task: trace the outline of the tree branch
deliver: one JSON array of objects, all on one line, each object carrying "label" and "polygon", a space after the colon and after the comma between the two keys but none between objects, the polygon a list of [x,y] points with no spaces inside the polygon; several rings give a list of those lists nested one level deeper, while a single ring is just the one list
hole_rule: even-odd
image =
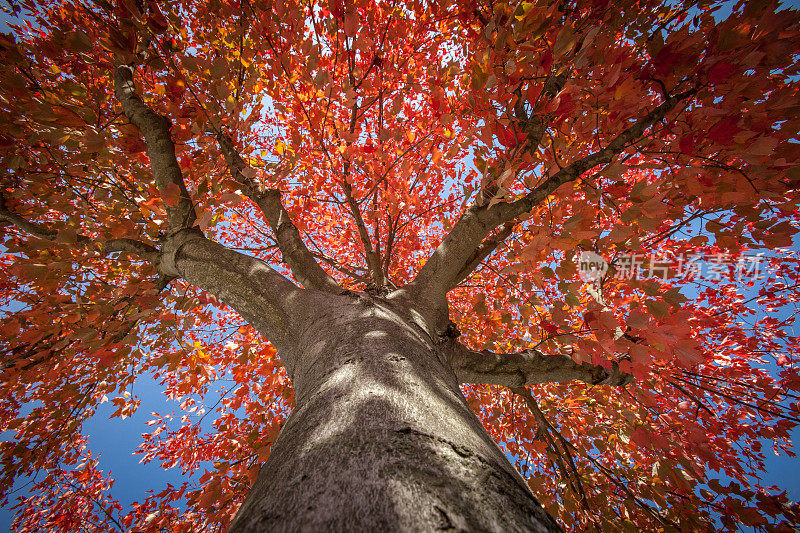
[{"label": "tree branch", "polygon": [[525,196],[514,202],[497,204],[493,210],[493,220],[497,224],[514,219],[529,211],[562,185],[575,180],[585,172],[598,165],[610,163],[616,155],[623,151],[629,143],[640,138],[648,127],[661,120],[679,103],[697,92],[696,87],[666,98],[664,102],[643,117],[639,119],[629,128],[613,139],[605,148],[576,161],[560,170]]},{"label": "tree branch", "polygon": [[[529,115],[524,106],[525,100],[520,90],[515,91],[517,99],[513,106],[513,113],[516,125],[526,136],[526,141],[520,151],[535,155],[548,128],[551,114],[539,114],[532,111]],[[549,101],[556,97],[563,88],[569,78],[569,72],[565,70],[562,74],[548,76],[533,106],[537,107],[544,96]],[[476,203],[480,205],[486,204],[498,193],[500,189],[495,179],[483,185],[483,186],[476,198]]]},{"label": "tree branch", "polygon": [[57,230],[51,229],[39,224],[31,222],[10,211],[6,205],[4,195],[0,193],[0,219],[17,227],[27,233],[35,237],[45,240],[52,241],[56,241],[58,233]]},{"label": "tree branch", "polygon": [[[487,258],[493,253],[496,249],[513,231],[515,224],[515,220],[510,220],[503,223],[495,233],[479,244],[465,261],[461,269],[457,274],[452,284],[453,288],[461,283]],[[526,135],[527,142],[525,146],[525,151],[532,153],[537,150],[546,131],[549,118],[532,112],[529,116],[520,98],[514,106],[514,114],[522,130]],[[543,96],[552,99],[561,91],[569,78],[567,71],[557,75],[548,77],[544,84],[537,102]],[[487,195],[492,196],[496,191],[496,186],[494,191],[488,191],[479,198],[486,199]]]},{"label": "tree branch", "polygon": [[327,264],[331,267],[357,282],[367,284],[371,281],[369,278],[359,274],[352,270],[338,264],[335,260],[320,253],[312,253],[314,257],[319,259]]},{"label": "tree branch", "polygon": [[511,388],[512,392],[521,395],[529,408],[536,418],[539,421],[556,434],[564,449],[568,450],[583,457],[588,460],[593,464],[611,481],[625,492],[627,496],[633,500],[649,514],[660,523],[665,526],[670,526],[680,531],[680,526],[676,523],[664,517],[656,510],[652,508],[650,504],[636,496],[627,485],[596,459],[584,451],[579,450],[573,445],[549,422],[541,411],[537,403],[530,393],[530,392],[523,388]]},{"label": "tree branch", "polygon": [[[371,279],[376,288],[384,287],[386,281],[381,264],[380,255],[373,246],[357,203],[352,193],[352,187],[347,180],[351,162],[346,159],[342,177],[342,187],[345,194],[347,204],[355,221],[364,250],[367,264]],[[350,121],[348,130],[351,135],[355,132],[358,118],[359,105],[357,99],[351,109]],[[353,71],[354,67],[353,54],[348,54],[348,73],[351,87],[357,88],[361,83],[356,84]],[[364,112],[379,99],[377,97],[363,107]],[[366,78],[366,73],[362,80]],[[348,146],[352,143],[348,141]],[[375,239],[379,239],[378,234]],[[349,44],[347,46],[349,53]]]},{"label": "tree branch", "polygon": [[[518,100],[514,106],[514,114],[522,130],[526,135],[527,143],[525,147],[526,151],[533,153],[537,150],[547,129],[548,123],[550,116],[533,113],[529,116],[524,107],[522,98],[518,96]],[[548,76],[537,99],[537,103],[545,95],[550,101],[561,91],[569,78],[569,71],[566,70],[560,74]]]},{"label": "tree branch", "polygon": [[589,518],[593,521],[596,531],[601,531],[592,512],[575,462],[570,449],[571,445],[549,422],[539,407],[535,399],[526,387],[519,387],[517,388],[510,388],[511,392],[521,397],[536,419],[539,426],[546,437],[551,447],[558,455],[558,457],[562,457],[561,453],[550,435],[550,430],[555,433],[567,458],[571,470],[572,476],[567,475],[566,469],[562,463],[559,463],[563,476],[570,481],[570,485],[574,493],[578,496],[581,503]]},{"label": "tree branch", "polygon": [[104,242],[96,241],[82,234],[67,240],[67,236],[54,229],[28,221],[8,209],[3,194],[0,190],[0,219],[13,225],[39,238],[69,245],[98,246],[103,253],[124,252],[146,256],[155,263],[160,275],[155,288],[162,290],[170,278],[181,277],[188,282],[209,292],[233,308],[257,330],[276,346],[290,347],[287,341],[291,327],[295,323],[294,314],[301,311],[295,309],[301,289],[259,259],[235,251],[205,238],[197,227],[176,228],[161,244],[160,249],[146,243],[126,238],[114,239]]},{"label": "tree branch", "polygon": [[146,243],[137,240],[126,238],[119,238],[107,241],[103,243],[101,249],[104,254],[108,254],[116,252],[123,252],[130,253],[151,259],[154,258],[158,251],[155,247]]},{"label": "tree branch", "polygon": [[337,293],[342,291],[341,285],[320,266],[303,241],[297,228],[292,221],[280,198],[280,192],[275,189],[262,190],[251,174],[252,170],[235,148],[231,139],[220,131],[216,136],[222,152],[226,160],[230,174],[243,188],[243,192],[256,204],[271,226],[282,255],[298,282],[307,288]]},{"label": "tree branch", "polygon": [[[197,228],[185,228],[175,233],[163,242],[160,249],[143,242],[127,238],[112,239],[108,241],[98,241],[81,234],[70,240],[56,230],[27,221],[9,210],[0,190],[0,220],[6,221],[39,238],[72,246],[78,245],[83,247],[98,246],[103,254],[118,252],[137,254],[151,260],[160,272],[155,289],[160,292],[170,280],[180,276],[188,282],[209,292],[232,307],[258,331],[277,346],[284,342],[292,323],[292,308],[300,289],[261,260],[229,249],[202,236]],[[122,334],[123,338],[136,325],[135,320]]]},{"label": "tree branch", "polygon": [[[176,249],[162,252],[162,262],[165,255],[172,257],[171,273],[212,294],[234,309],[251,325],[280,350],[285,351],[283,357],[292,350],[288,340],[293,326],[297,321],[294,316],[305,311],[298,303],[303,300],[301,289],[273,269],[260,259],[237,252],[196,234],[188,234],[180,241],[173,240],[168,243]],[[292,362],[284,360],[288,369]]]},{"label": "tree branch", "polygon": [[648,127],[661,120],[682,101],[696,93],[697,89],[693,88],[669,97],[662,103],[613,139],[606,147],[566,166],[548,178],[533,190],[516,201],[499,203],[492,206],[474,205],[466,210],[440,244],[410,284],[412,289],[420,296],[434,301],[440,299],[470,273],[465,271],[469,265],[479,265],[471,260],[485,238],[500,225],[517,219],[537,206],[562,185],[577,179],[585,172],[598,165],[609,163],[632,142],[640,138]]},{"label": "tree branch", "polygon": [[358,229],[359,235],[365,250],[365,254],[368,267],[372,281],[377,287],[381,287],[385,285],[385,281],[379,255],[373,247],[367,230],[359,208],[352,194],[352,186],[347,182],[345,178],[341,184],[345,193],[346,200]]},{"label": "tree branch", "polygon": [[446,352],[450,362],[458,378],[461,383],[477,383],[501,385],[514,388],[541,383],[557,383],[575,380],[581,381],[594,385],[612,385],[623,386],[633,381],[633,377],[629,374],[620,371],[616,361],[610,370],[598,365],[576,362],[568,356],[559,354],[553,355],[546,355],[534,350],[527,350],[510,354],[500,354],[485,350],[478,351],[469,349],[455,340],[449,340],[446,344]]},{"label": "tree branch", "polygon": [[[175,146],[170,135],[170,121],[149,108],[135,92],[132,66],[118,65],[114,71],[115,93],[126,116],[143,134],[156,183],[162,198],[174,197],[177,191],[178,202],[168,202],[169,232],[159,248],[158,268],[161,275],[167,277],[181,277],[188,282],[209,292],[233,308],[257,330],[279,348],[290,349],[287,341],[293,322],[294,308],[300,289],[259,259],[237,252],[205,238],[199,228],[194,227],[196,214],[175,155]],[[266,205],[272,207],[268,212],[273,215],[279,244],[283,235],[292,230],[285,210],[279,209],[279,192],[272,191],[264,194]],[[294,256],[294,250],[290,248],[288,255]],[[250,188],[254,193],[259,188]]]},{"label": "tree branch", "polygon": [[482,262],[492,254],[495,250],[513,231],[515,225],[512,220],[511,222],[507,222],[500,226],[494,234],[487,238],[479,245],[476,248],[472,255],[467,259],[466,263],[455,279],[454,286],[456,286],[463,282]]},{"label": "tree branch", "polygon": [[182,173],[175,155],[175,147],[170,134],[171,122],[167,117],[160,115],[147,106],[141,98],[136,94],[132,66],[119,64],[114,71],[115,94],[126,116],[142,132],[156,183],[161,196],[165,199],[177,196],[177,202],[165,202],[169,221],[169,234],[175,233],[184,228],[191,228],[197,219],[195,209],[184,182]]},{"label": "tree branch", "polygon": [[213,294],[233,308],[257,330],[277,346],[284,343],[292,323],[292,308],[300,289],[259,259],[231,250],[202,236],[198,228],[181,228],[164,240],[160,249],[146,243],[126,238],[114,239],[103,242],[94,240],[81,234],[68,240],[66,236],[51,228],[30,222],[10,211],[0,190],[0,219],[42,239],[74,246],[98,246],[104,254],[116,252],[134,253],[148,258],[156,265],[160,275],[155,287],[160,291],[170,279],[178,277]]},{"label": "tree branch", "polygon": [[103,255],[115,252],[126,252],[135,254],[150,260],[155,258],[157,251],[155,247],[142,241],[126,238],[113,239],[106,241],[94,240],[84,234],[77,234],[74,239],[69,239],[64,235],[60,236],[58,231],[41,224],[31,222],[9,210],[6,203],[4,194],[0,190],[0,220],[4,221],[35,237],[45,240],[62,244],[83,246],[98,245]]}]

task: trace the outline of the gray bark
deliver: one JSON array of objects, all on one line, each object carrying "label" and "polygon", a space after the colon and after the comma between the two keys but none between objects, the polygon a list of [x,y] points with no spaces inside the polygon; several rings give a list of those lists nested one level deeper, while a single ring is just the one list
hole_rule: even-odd
[{"label": "gray bark", "polygon": [[[153,111],[135,91],[133,67],[126,65],[118,65],[114,70],[115,93],[125,115],[140,131],[145,142],[155,182],[162,197],[177,192],[177,203],[167,203],[166,208],[169,220],[169,233],[192,227],[197,219],[193,203],[184,183],[182,173],[175,154],[175,146],[170,133],[171,122],[168,118]],[[174,187],[174,191],[170,191],[170,187]]]},{"label": "gray bark", "polygon": [[256,482],[229,529],[231,533],[273,531],[560,531],[558,525],[541,507],[526,484],[484,428],[466,402],[443,348],[447,340],[436,333],[440,315],[412,304],[400,290],[383,299],[362,294],[336,295],[307,290],[292,330],[292,347],[280,352],[295,389],[296,405],[276,440]]},{"label": "gray bark", "polygon": [[471,350],[454,340],[448,342],[444,347],[454,371],[462,383],[482,383],[500,385],[508,387],[522,387],[533,384],[566,382],[576,380],[595,385],[608,385],[623,386],[633,381],[633,375],[620,371],[618,363],[613,362],[609,368],[584,362],[579,364],[566,354],[544,354],[533,349],[510,354],[500,354],[486,350]]},{"label": "gray bark", "polygon": [[181,277],[190,283],[211,293],[234,309],[279,350],[284,350],[293,344],[292,335],[296,328],[298,311],[303,309],[304,291],[259,259],[237,252],[205,238],[196,230],[182,230],[174,235],[162,245],[159,267],[163,275],[171,277]]}]

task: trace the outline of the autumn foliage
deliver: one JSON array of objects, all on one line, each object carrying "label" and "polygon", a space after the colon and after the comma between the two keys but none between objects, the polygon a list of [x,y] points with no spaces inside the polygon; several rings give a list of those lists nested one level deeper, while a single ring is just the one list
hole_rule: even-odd
[{"label": "autumn foliage", "polygon": [[[798,72],[800,15],[773,2],[483,1],[439,2],[216,0],[117,0],[22,0],[0,39],[0,130],[2,358],[0,377],[0,489],[9,505],[18,505],[19,530],[74,531],[218,531],[233,518],[293,403],[292,388],[275,350],[229,307],[184,281],[159,275],[153,265],[169,225],[167,214],[189,199],[195,207],[195,226],[217,242],[263,259],[291,277],[269,225],[231,172],[219,139],[229,139],[244,161],[243,176],[264,189],[275,188],[313,256],[343,287],[355,291],[399,287],[411,281],[469,206],[503,214],[447,297],[464,345],[508,353],[531,348],[630,373],[634,381],[620,388],[575,382],[539,384],[525,392],[492,385],[464,385],[464,393],[495,440],[507,451],[545,508],[568,529],[618,531],[795,530],[800,511],[781,488],[761,483],[765,454],[792,454],[790,436],[800,417],[796,314],[800,268],[792,237],[798,232],[800,171]],[[178,467],[187,475],[183,486],[155,487],[131,507],[117,503],[107,465],[88,448],[81,426],[105,401],[115,405],[114,417],[128,418],[141,402],[132,386],[142,375],[152,376],[181,407],[173,413],[154,413],[138,450],[143,461]],[[122,112],[111,76],[117,64],[132,64],[138,93],[168,124],[185,186],[157,187],[142,134]],[[657,257],[717,259],[718,275],[621,276],[622,260],[635,254],[650,273]],[[596,252],[612,266],[598,283],[581,281],[576,260],[582,251]],[[735,266],[761,253],[759,279]]]}]

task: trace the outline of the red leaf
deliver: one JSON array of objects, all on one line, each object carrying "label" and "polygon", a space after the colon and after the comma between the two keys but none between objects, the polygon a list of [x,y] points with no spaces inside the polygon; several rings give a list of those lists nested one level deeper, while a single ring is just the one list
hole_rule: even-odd
[{"label": "red leaf", "polygon": [[692,154],[695,143],[695,140],[693,136],[689,135],[684,135],[679,142],[679,147],[681,151],[686,154]]},{"label": "red leaf", "polygon": [[541,320],[540,325],[544,330],[550,334],[556,334],[558,331],[558,327],[554,324],[552,322],[546,321],[542,321]]},{"label": "red leaf", "polygon": [[708,79],[711,84],[718,84],[728,79],[735,70],[734,66],[724,61],[716,64],[708,71]]},{"label": "red leaf", "polygon": [[502,145],[508,148],[512,148],[523,142],[525,139],[524,133],[515,129],[514,126],[505,127],[501,124],[497,123],[495,130],[495,134]]},{"label": "red leaf", "polygon": [[336,18],[340,18],[344,15],[345,11],[345,6],[343,0],[331,0],[329,7],[332,16]]},{"label": "red leaf", "polygon": [[355,13],[346,13],[344,16],[344,30],[347,36],[351,37],[355,37],[358,27],[358,15]]},{"label": "red leaf", "polygon": [[719,122],[709,130],[709,138],[720,144],[726,145],[731,143],[734,136],[741,130],[737,125],[739,118],[735,116],[728,116]]},{"label": "red leaf", "polygon": [[180,189],[178,185],[174,183],[169,183],[163,192],[162,197],[166,205],[173,207],[177,206],[180,200],[181,193]]},{"label": "red leaf", "polygon": [[675,65],[679,64],[685,60],[685,56],[686,55],[672,52],[672,47],[668,45],[661,48],[652,61],[656,71],[662,76],[670,75],[674,70]]}]

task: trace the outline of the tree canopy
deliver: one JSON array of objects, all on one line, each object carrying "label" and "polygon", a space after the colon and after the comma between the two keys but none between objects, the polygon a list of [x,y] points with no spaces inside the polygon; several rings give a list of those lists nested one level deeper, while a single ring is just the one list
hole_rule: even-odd
[{"label": "tree canopy", "polygon": [[[206,0],[25,0],[10,4],[9,33],[0,35],[0,214],[2,228],[0,429],[12,437],[0,444],[0,489],[7,501],[19,501],[20,530],[77,531],[89,525],[99,531],[215,531],[225,529],[247,492],[293,404],[293,390],[275,349],[239,313],[183,278],[170,265],[182,243],[173,237],[194,232],[237,252],[262,260],[307,289],[385,293],[412,283],[432,300],[447,298],[460,341],[452,356],[470,404],[551,514],[573,530],[795,530],[800,514],[783,489],[760,482],[766,453],[792,454],[790,436],[800,417],[796,312],[800,266],[792,239],[798,230],[800,101],[798,97],[799,13],[772,2],[549,0],[511,2]],[[107,470],[88,446],[81,426],[106,401],[122,420],[141,402],[131,386],[142,375],[152,375],[181,407],[177,413],[155,413],[139,448],[143,461],[182,468],[186,484],[155,488],[130,508],[117,503]]]}]

